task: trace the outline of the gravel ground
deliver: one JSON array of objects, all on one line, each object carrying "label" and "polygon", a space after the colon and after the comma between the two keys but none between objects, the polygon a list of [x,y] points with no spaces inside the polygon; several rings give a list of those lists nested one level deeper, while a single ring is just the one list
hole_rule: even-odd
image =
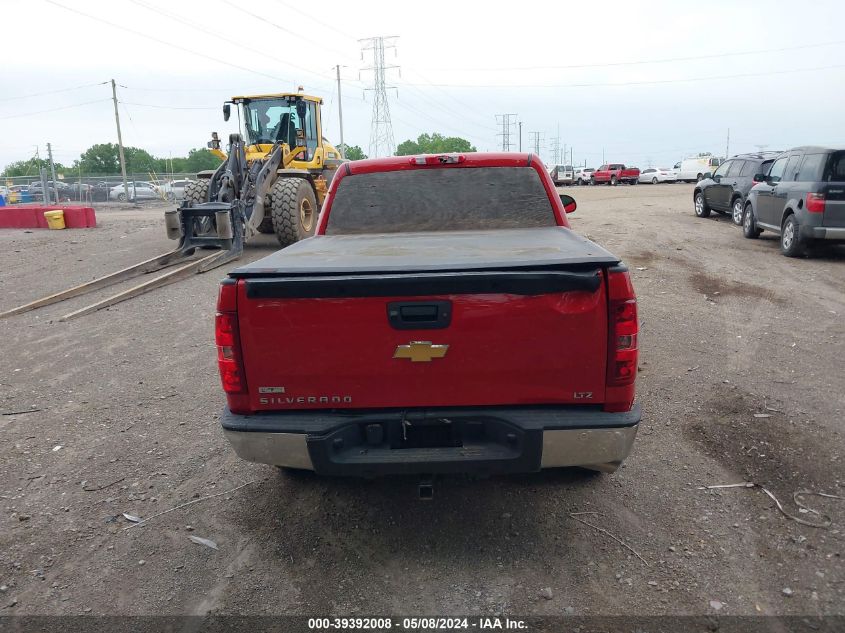
[{"label": "gravel ground", "polygon": [[[845,504],[837,499],[803,496],[804,503],[832,517],[829,529],[811,528],[783,516],[761,489],[701,489],[708,485],[752,481],[767,487],[790,514],[809,521],[819,517],[798,511],[791,495],[802,488],[845,496],[843,460],[845,249],[830,249],[811,259],[784,259],[772,238],[749,241],[724,217],[694,218],[691,185],[573,188],[579,204],[573,227],[623,257],[633,272],[642,320],[639,396],[645,415],[632,456],[614,475],[589,475],[575,469],[477,481],[459,477],[441,478],[431,504],[415,500],[415,479],[395,478],[368,482],[285,474],[235,458],[216,422],[224,401],[216,373],[212,320],[220,270],[197,276],[69,323],[56,319],[86,301],[81,298],[1,321],[4,360],[0,369],[0,606],[6,614],[522,614],[842,614],[845,610]],[[164,238],[162,205],[122,209],[101,206],[96,230],[0,231],[0,311],[165,251],[174,244]],[[223,492],[130,529],[122,513],[147,517],[198,498]],[[259,236],[243,259],[258,259],[274,249],[272,236]],[[189,535],[212,539],[217,550],[190,541]],[[571,512],[592,512],[581,517],[606,533],[570,518]]]}]

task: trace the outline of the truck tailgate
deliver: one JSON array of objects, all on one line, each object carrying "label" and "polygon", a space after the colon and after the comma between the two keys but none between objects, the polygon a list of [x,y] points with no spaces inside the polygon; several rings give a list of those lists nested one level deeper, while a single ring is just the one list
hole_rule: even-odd
[{"label": "truck tailgate", "polygon": [[[605,389],[608,336],[608,315],[605,267],[619,261],[601,248],[567,230],[556,228],[473,233],[473,239],[457,234],[391,236],[389,248],[375,236],[321,237],[308,240],[231,273],[238,281],[237,313],[250,407],[253,411],[332,408],[355,409],[409,407],[603,403]],[[518,238],[518,250],[509,242]]]}]

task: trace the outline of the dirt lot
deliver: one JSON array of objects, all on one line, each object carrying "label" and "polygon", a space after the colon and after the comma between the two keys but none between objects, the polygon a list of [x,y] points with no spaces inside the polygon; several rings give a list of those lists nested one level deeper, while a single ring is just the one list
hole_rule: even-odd
[{"label": "dirt lot", "polygon": [[[767,487],[796,517],[818,521],[812,513],[799,514],[791,495],[802,488],[845,496],[844,379],[842,356],[845,337],[845,249],[833,249],[813,259],[784,259],[772,238],[745,240],[727,218],[695,219],[689,185],[574,188],[579,205],[573,227],[623,257],[631,269],[640,300],[642,327],[639,395],[645,415],[633,455],[614,475],[588,475],[574,470],[478,481],[455,477],[439,479],[434,502],[417,502],[413,478],[368,482],[285,475],[235,458],[216,422],[223,403],[216,370],[211,321],[221,270],[201,275],[69,323],[54,320],[86,302],[79,299],[0,322],[4,346],[0,377],[0,489],[3,504],[0,543],[0,605],[6,613],[35,614],[521,614],[842,614],[845,610],[845,502],[809,496],[803,502],[833,518],[830,529],[811,528],[786,518],[760,489],[701,489],[706,485],[754,481]],[[161,207],[99,210],[99,229],[57,232],[0,230],[0,311],[171,248],[164,235]],[[242,489],[178,509],[130,530],[122,512],[143,517],[247,483]],[[570,518],[572,511],[623,540],[647,562],[601,532]],[[270,236],[263,236],[244,258],[259,258],[274,249]],[[214,540],[218,550],[192,543],[189,534]]]}]

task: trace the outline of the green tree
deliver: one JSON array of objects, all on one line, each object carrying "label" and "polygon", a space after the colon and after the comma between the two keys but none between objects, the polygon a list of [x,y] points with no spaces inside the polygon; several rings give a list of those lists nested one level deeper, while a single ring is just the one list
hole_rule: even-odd
[{"label": "green tree", "polygon": [[157,166],[157,161],[150,153],[142,149],[134,147],[125,147],[124,151],[127,173],[133,174],[136,173],[143,173],[155,171]]},{"label": "green tree", "polygon": [[422,134],[414,141],[409,139],[400,144],[397,148],[396,155],[435,154],[454,152],[475,152],[476,148],[468,141],[459,137],[445,137],[437,132],[430,134]]},{"label": "green tree", "polygon": [[[25,176],[31,176],[38,178],[40,173],[38,169],[43,168],[47,170],[47,176],[48,180],[52,178],[50,171],[50,165],[48,159],[38,159],[33,157],[27,160],[21,160],[13,162],[7,165],[2,172],[2,176],[6,177]],[[66,170],[66,169],[61,163],[54,163],[58,175]]]},{"label": "green tree", "polygon": [[221,164],[221,159],[213,154],[208,149],[202,148],[196,148],[190,150],[186,159],[184,169],[179,171],[192,172],[198,172],[206,170],[216,169]]},{"label": "green tree", "polygon": [[103,144],[95,144],[82,153],[76,166],[85,174],[94,175],[111,175],[120,173],[118,146],[112,143],[107,143]]},{"label": "green tree", "polygon": [[[81,170],[83,174],[92,175],[112,175],[120,173],[119,148],[115,143],[94,144],[82,153],[78,162],[75,167]],[[156,170],[159,166],[155,158],[144,149],[129,146],[124,148],[124,155],[126,162],[127,173],[142,173]]]},{"label": "green tree", "polygon": [[338,149],[343,151],[345,158],[349,160],[358,160],[367,159],[368,157],[363,151],[360,146],[350,146],[346,144],[342,144],[338,146]]}]

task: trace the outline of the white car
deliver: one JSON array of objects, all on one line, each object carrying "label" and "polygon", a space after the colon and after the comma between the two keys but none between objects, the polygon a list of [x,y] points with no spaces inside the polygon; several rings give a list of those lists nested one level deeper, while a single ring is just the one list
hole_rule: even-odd
[{"label": "white car", "polygon": [[175,180],[161,184],[159,187],[160,192],[169,201],[182,200],[185,194],[185,189],[189,183],[195,182],[192,180]]},{"label": "white car", "polygon": [[577,168],[574,175],[574,180],[577,185],[587,185],[591,184],[591,177],[595,169],[593,168]]},{"label": "white car", "polygon": [[[132,181],[128,182],[129,200],[131,201],[157,199],[161,198],[162,194],[156,186],[149,182],[143,181]],[[109,199],[124,202],[127,200],[123,185],[122,183],[111,188],[109,192]]]},{"label": "white car", "polygon": [[638,179],[638,183],[643,184],[654,184],[677,181],[677,176],[672,169],[666,168],[648,168],[641,171]]}]

